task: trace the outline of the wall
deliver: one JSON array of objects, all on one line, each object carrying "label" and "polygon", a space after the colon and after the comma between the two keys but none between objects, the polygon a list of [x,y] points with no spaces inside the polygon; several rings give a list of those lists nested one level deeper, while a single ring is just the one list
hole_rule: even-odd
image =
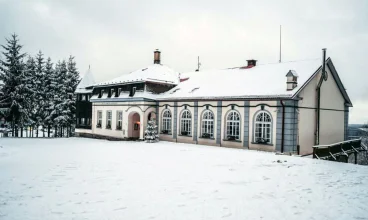
[{"label": "wall", "polygon": [[[345,113],[344,115],[345,105],[345,101],[329,69],[330,68],[326,68],[328,75],[328,80],[323,82],[321,89],[321,108],[335,109],[333,110],[321,110],[320,116],[321,120],[320,125],[320,144],[330,144],[338,142],[344,141],[344,121]],[[339,111],[333,111],[335,110],[341,110]]]},{"label": "wall", "polygon": [[[321,103],[321,108],[330,109],[328,110],[320,110],[320,144],[329,144],[342,141],[344,140],[344,123],[346,116],[344,113],[345,106],[345,102],[343,97],[327,65],[326,66],[326,70],[328,74],[328,80],[322,83],[320,103]],[[317,90],[316,90],[321,73],[321,70],[300,93],[299,96],[301,99],[298,104],[299,108],[299,136],[300,152],[302,155],[312,153],[312,148],[315,144],[316,117],[317,99]]]},{"label": "wall", "polygon": [[[108,136],[119,138],[126,138],[130,136],[139,136],[140,140],[144,138],[144,131],[147,125],[147,117],[150,112],[155,112],[156,110],[155,105],[157,104],[154,102],[115,102],[107,103],[109,102],[101,103],[93,103],[92,110],[92,133],[97,135]],[[133,128],[133,125],[129,126],[129,115],[133,115],[135,112],[139,114],[140,118],[140,125],[139,134],[128,133],[129,128]],[[117,111],[122,111],[123,113],[122,130],[116,130],[117,118]],[[112,129],[106,129],[106,115],[108,110],[112,110]],[[96,128],[97,120],[97,111],[102,110],[102,128]]]}]

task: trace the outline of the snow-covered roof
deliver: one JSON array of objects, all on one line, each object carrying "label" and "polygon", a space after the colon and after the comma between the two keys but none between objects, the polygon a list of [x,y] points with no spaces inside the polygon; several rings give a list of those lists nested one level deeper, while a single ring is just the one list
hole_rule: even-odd
[{"label": "snow-covered roof", "polygon": [[118,84],[123,84],[135,82],[150,82],[168,84],[174,84],[174,85],[178,84],[179,80],[179,73],[173,70],[167,66],[160,64],[154,64],[144,68],[135,71],[128,74],[125,74],[112,80],[107,81],[93,85],[96,87]]},{"label": "snow-covered roof", "polygon": [[[312,60],[298,61],[270,64],[261,64],[251,68],[234,68],[218,70],[213,70],[194,72],[182,74],[180,78],[190,78],[182,82],[174,88],[163,94],[158,96],[158,100],[173,99],[192,99],[190,98],[203,99],[230,98],[291,98],[303,85],[321,66],[321,59],[314,59]],[[291,70],[295,71],[298,76],[298,82],[297,87],[290,91],[287,91],[286,79],[285,75]]]},{"label": "snow-covered roof", "polygon": [[92,73],[90,69],[91,68],[89,68],[78,85],[75,92],[78,93],[88,93],[92,92],[92,89],[86,89],[86,87],[90,86],[96,83],[95,82],[95,81]]}]

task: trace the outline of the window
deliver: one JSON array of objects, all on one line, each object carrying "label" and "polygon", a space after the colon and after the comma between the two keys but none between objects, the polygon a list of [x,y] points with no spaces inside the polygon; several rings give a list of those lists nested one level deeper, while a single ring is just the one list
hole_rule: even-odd
[{"label": "window", "polygon": [[112,114],[112,112],[111,111],[107,111],[106,120],[106,127],[107,129],[111,129]]},{"label": "window", "polygon": [[80,121],[81,119],[81,124],[80,122],[81,125],[85,125],[85,118],[81,118]]},{"label": "window", "polygon": [[229,140],[240,140],[240,117],[238,113],[234,111],[232,111],[228,113],[226,120],[226,138]]},{"label": "window", "polygon": [[214,116],[212,112],[207,110],[207,111],[204,112],[202,118],[202,138],[213,138],[214,136]]},{"label": "window", "polygon": [[189,110],[185,110],[182,112],[181,119],[181,135],[189,135],[187,136],[191,135],[191,114]]},{"label": "window", "polygon": [[164,109],[162,120],[162,131],[160,131],[164,134],[171,134],[171,129],[172,125],[171,127],[172,117],[171,113],[167,108],[165,111]]},{"label": "window", "polygon": [[99,128],[103,127],[102,126],[102,111],[97,111],[97,123],[96,127]]},{"label": "window", "polygon": [[89,118],[87,118],[87,125],[90,126],[91,124],[91,119]]},{"label": "window", "polygon": [[114,89],[110,89],[110,92],[109,97],[112,97],[114,93]]},{"label": "window", "polygon": [[119,97],[121,92],[121,88],[118,88],[118,93],[114,95],[117,97]]},{"label": "window", "polygon": [[117,111],[117,122],[116,129],[118,130],[122,130],[122,120],[123,112],[121,111]]},{"label": "window", "polygon": [[98,98],[101,98],[103,96],[104,92],[104,90],[100,90]]},{"label": "window", "polygon": [[254,137],[254,141],[258,143],[266,143],[270,144],[271,142],[271,126],[272,120],[270,114],[264,111],[260,111],[255,117],[255,124]]}]

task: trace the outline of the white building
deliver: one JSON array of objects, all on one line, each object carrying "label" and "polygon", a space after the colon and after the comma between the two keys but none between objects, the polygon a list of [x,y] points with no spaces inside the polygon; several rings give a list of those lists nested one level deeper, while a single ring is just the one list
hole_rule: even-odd
[{"label": "white building", "polygon": [[[312,153],[312,146],[319,144],[328,144],[345,140],[347,136],[347,129],[349,109],[352,105],[330,57],[323,66],[320,59],[292,62],[258,65],[256,60],[248,60],[247,66],[217,70],[200,71],[189,73],[180,74],[161,63],[159,50],[154,52],[154,64],[109,81],[88,86],[79,87],[81,92],[76,91],[81,106],[91,103],[91,116],[84,116],[82,125],[82,117],[78,116],[78,135],[118,139],[133,138],[144,139],[144,132],[148,120],[156,119],[159,129],[161,140],[228,147],[295,153],[306,154]],[[88,107],[80,108],[80,112],[90,111]],[[86,126],[87,120],[91,120],[91,126]],[[323,67],[326,74],[321,78]]]}]

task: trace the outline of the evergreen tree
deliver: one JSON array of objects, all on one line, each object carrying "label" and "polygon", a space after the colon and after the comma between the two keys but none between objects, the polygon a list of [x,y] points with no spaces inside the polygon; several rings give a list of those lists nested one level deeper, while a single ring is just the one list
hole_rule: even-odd
[{"label": "evergreen tree", "polygon": [[46,62],[44,70],[45,70],[44,74],[44,78],[43,82],[44,86],[43,90],[44,98],[44,103],[42,107],[43,119],[43,124],[48,130],[48,136],[50,136],[50,128],[53,127],[53,120],[51,116],[52,110],[53,112],[54,102],[54,95],[56,84],[56,76],[55,71],[53,68],[53,63],[51,62],[51,58],[48,58]]},{"label": "evergreen tree", "polygon": [[79,83],[79,73],[76,67],[76,62],[74,61],[74,57],[70,56],[67,65],[68,75],[66,83],[66,89],[67,97],[65,105],[67,105],[68,113],[68,120],[67,125],[69,128],[74,127],[74,126],[76,122],[76,97],[75,92],[76,88]]},{"label": "evergreen tree", "polygon": [[65,81],[67,81],[67,66],[65,61],[60,62],[59,60],[55,68],[55,74],[52,80],[52,89],[53,93],[51,111],[49,118],[53,122],[55,129],[55,135],[58,136],[57,134],[58,128],[61,129],[67,126],[68,125],[69,117],[68,119],[69,114],[70,114],[66,104],[67,95],[67,91]]},{"label": "evergreen tree", "polygon": [[2,98],[0,98],[2,108],[6,108],[7,117],[7,121],[11,121],[13,130],[13,133],[15,130],[15,136],[18,136],[18,126],[23,124],[24,122],[28,120],[27,108],[29,103],[24,94],[29,92],[27,86],[22,84],[25,80],[25,75],[23,59],[26,54],[21,52],[22,47],[19,43],[17,35],[13,34],[10,39],[6,39],[6,45],[2,45],[4,58],[3,60],[0,60],[0,80],[3,81],[2,94]]},{"label": "evergreen tree", "polygon": [[148,120],[147,130],[146,128],[145,135],[145,140],[150,143],[155,142],[157,142],[159,137],[158,134],[157,130],[157,126],[154,121],[150,120],[149,122]]},{"label": "evergreen tree", "polygon": [[45,94],[44,92],[46,84],[45,83],[45,77],[44,73],[45,69],[44,64],[44,60],[43,55],[41,51],[39,51],[39,52],[36,56],[36,69],[34,77],[34,85],[36,93],[34,100],[34,101],[37,105],[35,106],[33,118],[37,132],[36,130],[36,135],[38,138],[38,130],[39,126],[43,126],[44,114],[43,109],[44,111],[45,99]]},{"label": "evergreen tree", "polygon": [[27,87],[28,88],[29,88],[24,94],[28,102],[27,108],[28,120],[23,123],[21,129],[25,125],[30,127],[30,132],[32,132],[32,138],[33,136],[33,129],[37,129],[37,111],[40,105],[40,104],[37,99],[37,93],[38,95],[37,86],[37,68],[35,59],[33,57],[29,56],[26,63],[25,68],[24,76],[25,76],[22,80],[22,85]]}]

